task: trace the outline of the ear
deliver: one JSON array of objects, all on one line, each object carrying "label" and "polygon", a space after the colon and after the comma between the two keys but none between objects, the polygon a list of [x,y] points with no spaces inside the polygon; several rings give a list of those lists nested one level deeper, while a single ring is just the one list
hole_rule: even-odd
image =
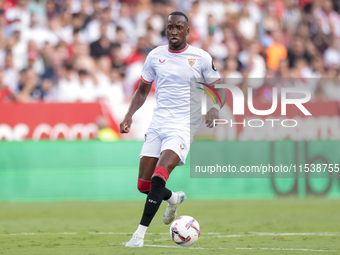
[{"label": "ear", "polygon": [[190,30],[189,26],[186,31],[186,35],[189,35],[190,31]]}]

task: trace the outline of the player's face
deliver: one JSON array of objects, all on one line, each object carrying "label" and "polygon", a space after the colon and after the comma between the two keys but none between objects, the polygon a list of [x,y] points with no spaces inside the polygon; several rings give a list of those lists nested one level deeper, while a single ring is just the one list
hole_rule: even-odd
[{"label": "player's face", "polygon": [[185,17],[178,15],[171,15],[168,17],[166,31],[167,38],[169,42],[169,48],[173,50],[180,50],[186,47],[186,37],[189,33],[189,29]]}]

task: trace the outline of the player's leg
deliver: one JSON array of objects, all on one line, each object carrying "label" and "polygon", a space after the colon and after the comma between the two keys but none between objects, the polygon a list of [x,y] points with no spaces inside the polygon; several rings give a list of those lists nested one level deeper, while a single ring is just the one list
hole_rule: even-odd
[{"label": "player's leg", "polygon": [[148,194],[151,188],[151,177],[154,172],[155,169],[158,161],[158,158],[152,157],[143,156],[140,160],[139,171],[137,187],[140,192],[146,194]]},{"label": "player's leg", "polygon": [[[190,139],[188,139],[190,133],[183,129],[174,129],[170,128],[164,131],[168,135],[163,141],[162,147],[161,149],[162,151],[166,150],[170,150],[177,154],[180,159],[178,166],[184,165],[190,146]],[[167,199],[168,204],[166,209],[163,215],[163,221],[165,225],[169,224],[176,218],[177,214],[177,208],[186,198],[185,192],[179,191],[175,193],[174,192],[172,197],[168,201]]]},{"label": "player's leg", "polygon": [[145,141],[142,148],[140,155],[139,175],[138,178],[137,187],[140,192],[147,194],[151,188],[151,177],[155,170],[159,157],[160,157],[162,141],[159,135],[158,130],[154,129],[149,129],[145,135]]},{"label": "player's leg", "polygon": [[[155,170],[157,163],[159,159],[154,157],[151,157],[143,156],[140,160],[138,181],[137,186],[137,187],[140,192],[146,194],[147,196],[151,188],[151,178]],[[165,189],[163,199],[171,203],[176,203],[177,201],[177,195],[170,190],[166,188]]]},{"label": "player's leg", "polygon": [[149,226],[161,203],[164,197],[165,187],[166,182],[172,170],[176,167],[180,160],[179,156],[171,150],[164,150],[161,154],[154,173],[151,180],[151,188],[149,192],[145,206],[143,215],[140,224],[147,227]]},{"label": "player's leg", "polygon": [[155,170],[151,177],[151,188],[148,194],[145,205],[143,215],[138,228],[131,239],[126,245],[128,247],[143,247],[143,241],[145,233],[152,220],[158,209],[164,197],[165,188],[165,184],[171,172],[177,165],[180,161],[179,157],[176,153],[171,150],[164,150],[161,154],[156,166]]}]

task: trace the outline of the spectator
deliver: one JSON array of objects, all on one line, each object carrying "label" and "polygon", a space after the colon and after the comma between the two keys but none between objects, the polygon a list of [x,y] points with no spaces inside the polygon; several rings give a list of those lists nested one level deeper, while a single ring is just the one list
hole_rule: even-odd
[{"label": "spectator", "polygon": [[328,49],[324,52],[324,59],[326,67],[329,68],[335,65],[338,69],[340,66],[340,54],[339,41],[335,38],[333,38],[332,43]]},{"label": "spectator", "polygon": [[[119,27],[117,27],[116,32],[116,41],[114,45],[113,43],[113,47],[118,44],[120,45],[120,56],[124,59],[128,57],[132,52],[133,49],[127,39],[126,33],[123,28]],[[158,45],[162,42],[161,41],[160,35],[155,34],[155,32],[152,27],[149,27],[147,30],[148,35],[149,33],[150,42],[153,46]]]},{"label": "spectator", "polygon": [[208,34],[207,23],[208,22],[206,14],[200,5],[200,1],[194,1],[191,8],[189,18],[190,16],[190,21],[192,25],[197,32],[199,34],[200,38],[205,38],[207,35]]},{"label": "spectator", "polygon": [[15,28],[12,32],[11,38],[13,38],[13,44],[11,48],[11,50],[13,54],[13,61],[14,65],[17,70],[22,70],[24,67],[26,59],[25,60],[27,49],[27,44],[21,40],[20,41],[21,36],[21,32],[19,28]]},{"label": "spectator", "polygon": [[242,74],[238,71],[238,62],[236,58],[232,57],[228,57],[225,61],[225,68],[223,71],[223,78],[226,78],[227,83],[230,84],[234,85],[238,85],[242,83],[243,78]]},{"label": "spectator", "polygon": [[268,46],[266,51],[267,59],[266,63],[268,68],[274,71],[277,71],[279,67],[280,61],[286,59],[287,57],[287,50],[285,46],[281,43],[282,41],[282,33],[280,30],[276,30],[271,32],[271,36],[273,40],[273,42],[269,47]]},{"label": "spectator", "polygon": [[233,58],[237,59],[238,65],[237,71],[241,71],[243,68],[241,61],[238,60],[239,50],[239,46],[236,41],[237,40],[231,40],[226,43],[228,51],[228,58]]},{"label": "spectator", "polygon": [[256,89],[262,86],[264,81],[263,78],[265,77],[266,71],[266,66],[265,62],[263,58],[259,53],[260,49],[259,48],[259,43],[255,41],[254,41],[249,44],[249,45],[246,50],[242,51],[239,55],[239,59],[242,64],[244,73],[245,73],[245,78],[249,78],[247,81],[249,86],[254,88]]},{"label": "spectator", "polygon": [[298,26],[301,21],[302,18],[301,15],[299,8],[297,6],[297,1],[293,0],[284,0],[285,7],[285,11],[282,18],[283,27],[291,34],[294,34],[297,26]]},{"label": "spectator", "polygon": [[90,44],[90,55],[96,58],[98,58],[104,55],[109,55],[112,49],[113,45],[107,37],[106,34],[107,28],[107,24],[103,23],[101,23],[100,28],[100,38],[96,41]]},{"label": "spectator", "polygon": [[101,98],[104,97],[108,87],[109,87],[111,82],[110,79],[111,63],[110,58],[106,56],[102,56],[101,58],[97,60],[97,69],[94,75],[95,75],[97,81],[96,88],[97,93],[97,97]]},{"label": "spectator", "polygon": [[286,58],[285,60],[281,60],[279,64],[278,75],[279,77],[284,79],[285,78],[289,78],[289,62]]},{"label": "spectator", "polygon": [[39,89],[35,91],[35,89],[38,83],[38,75],[31,69],[24,70],[26,71],[21,72],[21,77],[20,79],[22,83],[19,87],[19,91],[20,91],[17,96],[17,100],[20,102],[31,102],[35,100],[33,99],[38,99],[43,98],[42,91],[39,91]]},{"label": "spectator", "polygon": [[33,69],[33,71],[36,63],[36,61],[39,57],[38,53],[34,51],[30,51],[32,52],[28,52],[27,57],[27,68],[29,69]]},{"label": "spectator", "polygon": [[[228,55],[228,49],[225,44],[218,42],[222,40],[217,39],[219,36],[222,37],[222,33],[216,25],[216,22],[212,15],[209,15],[208,18],[209,30],[207,40],[205,40],[206,46],[207,47],[206,51],[208,51],[213,58],[221,60],[225,59]],[[204,46],[201,47],[204,48]]]},{"label": "spectator", "polygon": [[261,11],[258,5],[257,0],[244,0],[244,2],[243,6],[246,6],[250,14],[251,19],[257,24],[259,24],[262,16]]},{"label": "spectator", "polygon": [[86,70],[83,69],[78,72],[80,88],[79,92],[78,99],[80,102],[95,102],[96,100],[96,96],[95,85],[93,80],[90,76],[89,72]]},{"label": "spectator", "polygon": [[58,81],[58,96],[57,100],[60,102],[70,103],[75,102],[79,99],[78,98],[80,91],[80,86],[78,78],[78,76],[71,65],[66,63],[63,67],[61,74]]},{"label": "spectator", "polygon": [[328,72],[327,79],[323,79],[322,82],[321,87],[323,87],[323,89],[327,98],[331,100],[333,100],[340,101],[340,84],[339,80],[340,78],[340,74],[339,70],[337,66],[332,66],[329,70]]},{"label": "spectator", "polygon": [[240,35],[246,40],[251,41],[255,39],[257,31],[257,26],[256,22],[252,19],[249,10],[248,5],[244,5],[241,11],[241,12],[238,24],[238,30]]},{"label": "spectator", "polygon": [[32,68],[38,75],[42,75],[45,71],[45,68],[44,63],[36,44],[33,40],[29,40],[27,44],[27,51],[26,56],[25,56],[27,60],[25,64],[23,69],[28,69]]},{"label": "spectator", "polygon": [[[118,98],[130,98],[137,87],[145,57],[153,48],[166,43],[164,26],[168,13],[175,9],[184,9],[189,19],[189,44],[205,49],[213,56],[215,64],[224,78],[235,80],[244,78],[242,82],[258,90],[253,93],[264,99],[268,99],[267,93],[272,85],[264,81],[265,77],[275,77],[286,79],[276,86],[309,86],[316,100],[335,100],[336,89],[321,80],[328,78],[335,80],[340,68],[339,40],[340,36],[339,7],[338,1],[284,0],[261,1],[255,0],[231,0],[217,1],[213,0],[189,1],[128,1],[108,0],[82,1],[78,0],[66,1],[19,0],[0,2],[0,67],[3,73],[2,94],[6,86],[19,101],[27,102],[40,100],[70,102],[80,101],[93,102],[98,97],[121,102],[113,96],[108,99],[107,94],[123,90],[125,95]],[[112,74],[118,80],[119,86],[112,86]],[[310,84],[303,82],[312,77],[315,82]],[[114,91],[112,87],[121,88]]]},{"label": "spectator", "polygon": [[53,47],[50,52],[48,52],[46,57],[46,61],[48,61],[48,65],[46,67],[45,71],[41,77],[42,83],[48,83],[50,84],[45,86],[47,87],[52,87],[52,86],[57,84],[58,74],[59,71],[62,66],[62,59],[61,57],[56,50],[57,47]]},{"label": "spectator", "polygon": [[73,40],[73,34],[72,19],[72,15],[66,9],[62,12],[61,16],[60,21],[60,27],[57,33],[57,34],[61,40],[69,45],[72,44]]},{"label": "spectator", "polygon": [[31,14],[28,7],[28,0],[18,0],[17,2],[17,6],[14,7],[7,10],[5,15],[7,20],[10,22],[12,22],[16,20],[18,20],[20,25],[20,30],[24,30],[25,29],[29,26],[30,22]]},{"label": "spectator", "polygon": [[71,24],[72,36],[72,40],[70,40],[70,44],[85,43],[87,43],[87,34],[85,30],[83,28],[85,21],[85,20],[84,16],[79,13],[73,13],[72,15]]},{"label": "spectator", "polygon": [[[100,7],[96,10],[95,10],[92,18],[86,26],[87,42],[91,43],[99,40],[103,37],[107,38],[112,43],[115,39],[116,26],[110,19],[111,12],[110,8],[101,9]],[[103,25],[105,25],[105,29],[102,28]]]},{"label": "spectator", "polygon": [[322,23],[321,19],[317,19],[315,23],[316,25],[314,32],[312,34],[311,39],[314,45],[318,50],[319,52],[323,54],[330,44],[332,39],[332,35],[328,34],[325,33],[322,28]]},{"label": "spectator", "polygon": [[314,14],[316,20],[320,22],[320,26],[323,33],[327,35],[333,35],[339,38],[340,38],[340,25],[339,27],[340,21],[340,17],[338,13],[334,10],[334,6],[332,0],[324,0],[322,6],[323,7],[315,9]]},{"label": "spectator", "polygon": [[102,141],[115,141],[119,139],[119,135],[113,130],[109,127],[109,122],[105,117],[101,116],[96,119],[96,123],[98,127],[98,129],[97,138]]},{"label": "spectator", "polygon": [[136,26],[132,18],[131,9],[129,5],[125,2],[122,2],[120,7],[119,18],[116,22],[117,22],[117,25],[123,28],[126,33],[126,34],[128,37],[128,41],[131,43],[136,43],[138,37],[135,32],[136,28]]},{"label": "spectator", "polygon": [[4,73],[3,82],[7,85],[10,90],[11,91],[15,93],[18,89],[18,85],[19,75],[17,70],[14,66],[13,55],[11,51],[7,51],[5,56],[4,63]]},{"label": "spectator", "polygon": [[15,96],[13,92],[5,85],[3,81],[4,79],[4,72],[1,68],[0,71],[0,102],[7,102],[15,99]]},{"label": "spectator", "polygon": [[224,0],[224,5],[225,5],[224,9],[226,14],[228,15],[232,15],[237,13],[239,10],[239,5],[234,1],[230,0],[226,0],[225,2]]},{"label": "spectator", "polygon": [[296,35],[295,38],[293,38],[291,47],[288,50],[288,55],[287,57],[289,61],[289,67],[291,68],[295,66],[295,63],[297,59],[303,59],[308,63],[310,63],[311,59],[311,57],[306,48],[305,41],[298,35]]},{"label": "spectator", "polygon": [[263,27],[265,31],[270,33],[270,32],[279,30],[281,29],[281,25],[280,21],[278,17],[278,13],[276,5],[274,3],[268,2],[266,9],[265,16],[263,22]]},{"label": "spectator", "polygon": [[112,106],[118,109],[120,105],[124,104],[125,97],[123,87],[122,78],[118,68],[112,68],[110,71],[109,81],[109,85],[105,87],[102,87],[102,89],[99,93],[99,97],[108,99]]},{"label": "spectator", "polygon": [[46,14],[46,1],[38,0],[33,0],[35,1],[30,1],[28,5],[28,9],[30,13],[36,15],[38,20],[39,24],[44,24],[46,19],[45,12]]}]

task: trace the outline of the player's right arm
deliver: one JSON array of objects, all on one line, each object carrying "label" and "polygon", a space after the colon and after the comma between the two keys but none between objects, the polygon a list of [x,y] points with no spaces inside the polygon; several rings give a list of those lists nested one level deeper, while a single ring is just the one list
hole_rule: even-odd
[{"label": "player's right arm", "polygon": [[120,125],[120,133],[129,133],[132,122],[132,117],[135,112],[144,104],[152,86],[152,83],[148,83],[144,82],[141,78],[140,83],[138,88],[134,94],[128,111]]},{"label": "player's right arm", "polygon": [[135,112],[143,105],[148,95],[152,85],[152,81],[156,78],[156,74],[153,67],[153,55],[154,51],[151,51],[147,57],[143,67],[140,84],[133,97],[128,111],[124,119],[120,125],[120,132],[123,133],[129,133],[132,122],[132,117]]}]

